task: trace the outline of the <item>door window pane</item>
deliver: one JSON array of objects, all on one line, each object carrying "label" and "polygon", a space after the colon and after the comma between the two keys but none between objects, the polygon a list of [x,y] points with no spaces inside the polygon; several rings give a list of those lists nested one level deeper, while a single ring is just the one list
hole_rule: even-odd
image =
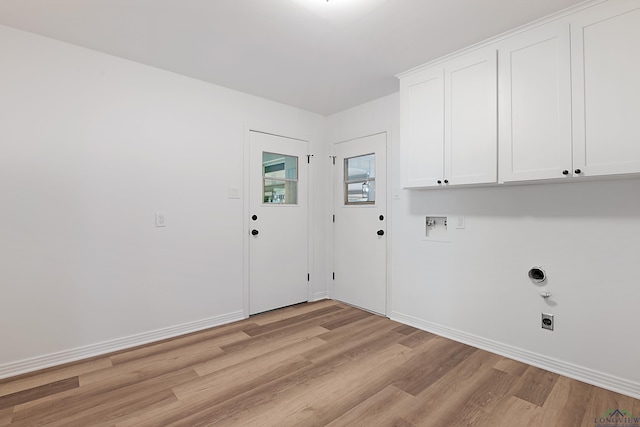
[{"label": "door window pane", "polygon": [[346,205],[355,204],[375,204],[375,154],[369,154],[360,156],[344,159],[344,175],[345,179],[344,186],[344,199]]},{"label": "door window pane", "polygon": [[371,181],[360,183],[361,182],[347,184],[347,204],[369,203],[373,203],[375,200],[375,180],[369,180]]},{"label": "door window pane", "polygon": [[285,181],[265,179],[264,182],[264,203],[269,204],[297,204],[297,181]]},{"label": "door window pane", "polygon": [[266,152],[263,152],[262,170],[263,180],[263,203],[268,204],[297,204],[298,159],[298,157]]},{"label": "door window pane", "polygon": [[347,181],[352,181],[373,178],[375,178],[375,154],[364,155],[345,159]]}]

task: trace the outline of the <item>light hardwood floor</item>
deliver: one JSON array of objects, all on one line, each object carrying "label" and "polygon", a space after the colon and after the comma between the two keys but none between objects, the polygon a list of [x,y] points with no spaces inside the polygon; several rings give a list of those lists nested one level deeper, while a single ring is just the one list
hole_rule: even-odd
[{"label": "light hardwood floor", "polygon": [[640,401],[589,385],[391,321],[334,301],[326,300],[265,313],[232,324],[95,359],[0,382],[0,426],[54,425],[59,426],[362,426],[556,426],[594,426],[594,419],[616,407],[640,416]]}]

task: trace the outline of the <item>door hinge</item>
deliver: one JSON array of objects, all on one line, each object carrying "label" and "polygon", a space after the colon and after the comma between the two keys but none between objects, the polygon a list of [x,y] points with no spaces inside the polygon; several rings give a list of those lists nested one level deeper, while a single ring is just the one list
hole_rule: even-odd
[{"label": "door hinge", "polygon": [[309,283],[310,279],[310,275],[308,272],[307,276],[307,280]]},{"label": "door hinge", "polygon": [[310,162],[310,158],[315,156],[312,154],[307,154],[308,165]]},{"label": "door hinge", "polygon": [[329,156],[332,160],[333,165],[335,165],[336,158],[335,154],[334,156]]},{"label": "door hinge", "polygon": [[333,272],[332,275],[332,280],[335,280],[335,272]]},{"label": "door hinge", "polygon": [[332,222],[335,223],[336,218],[334,213],[332,216]]}]

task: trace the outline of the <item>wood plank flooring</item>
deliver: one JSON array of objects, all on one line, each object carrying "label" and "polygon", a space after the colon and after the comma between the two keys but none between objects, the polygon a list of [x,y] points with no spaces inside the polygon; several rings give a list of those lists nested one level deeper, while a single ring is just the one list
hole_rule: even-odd
[{"label": "wood plank flooring", "polygon": [[640,401],[573,380],[404,325],[334,301],[326,300],[287,308],[251,317],[246,320],[166,341],[0,382],[0,426],[333,426],[558,426],[594,426],[594,419],[609,410],[618,408],[640,416]]}]

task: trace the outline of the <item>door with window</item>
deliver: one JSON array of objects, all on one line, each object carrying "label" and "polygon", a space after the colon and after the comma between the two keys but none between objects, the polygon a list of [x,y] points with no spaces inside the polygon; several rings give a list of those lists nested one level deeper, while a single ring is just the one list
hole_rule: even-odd
[{"label": "door with window", "polygon": [[332,295],[334,299],[380,314],[386,314],[387,296],[387,237],[386,132],[335,144],[334,203],[334,277]]},{"label": "door with window", "polygon": [[308,181],[307,142],[300,140],[251,131],[250,136],[250,182],[249,195],[250,199],[249,228],[249,313],[254,314],[302,302],[308,301]]}]

